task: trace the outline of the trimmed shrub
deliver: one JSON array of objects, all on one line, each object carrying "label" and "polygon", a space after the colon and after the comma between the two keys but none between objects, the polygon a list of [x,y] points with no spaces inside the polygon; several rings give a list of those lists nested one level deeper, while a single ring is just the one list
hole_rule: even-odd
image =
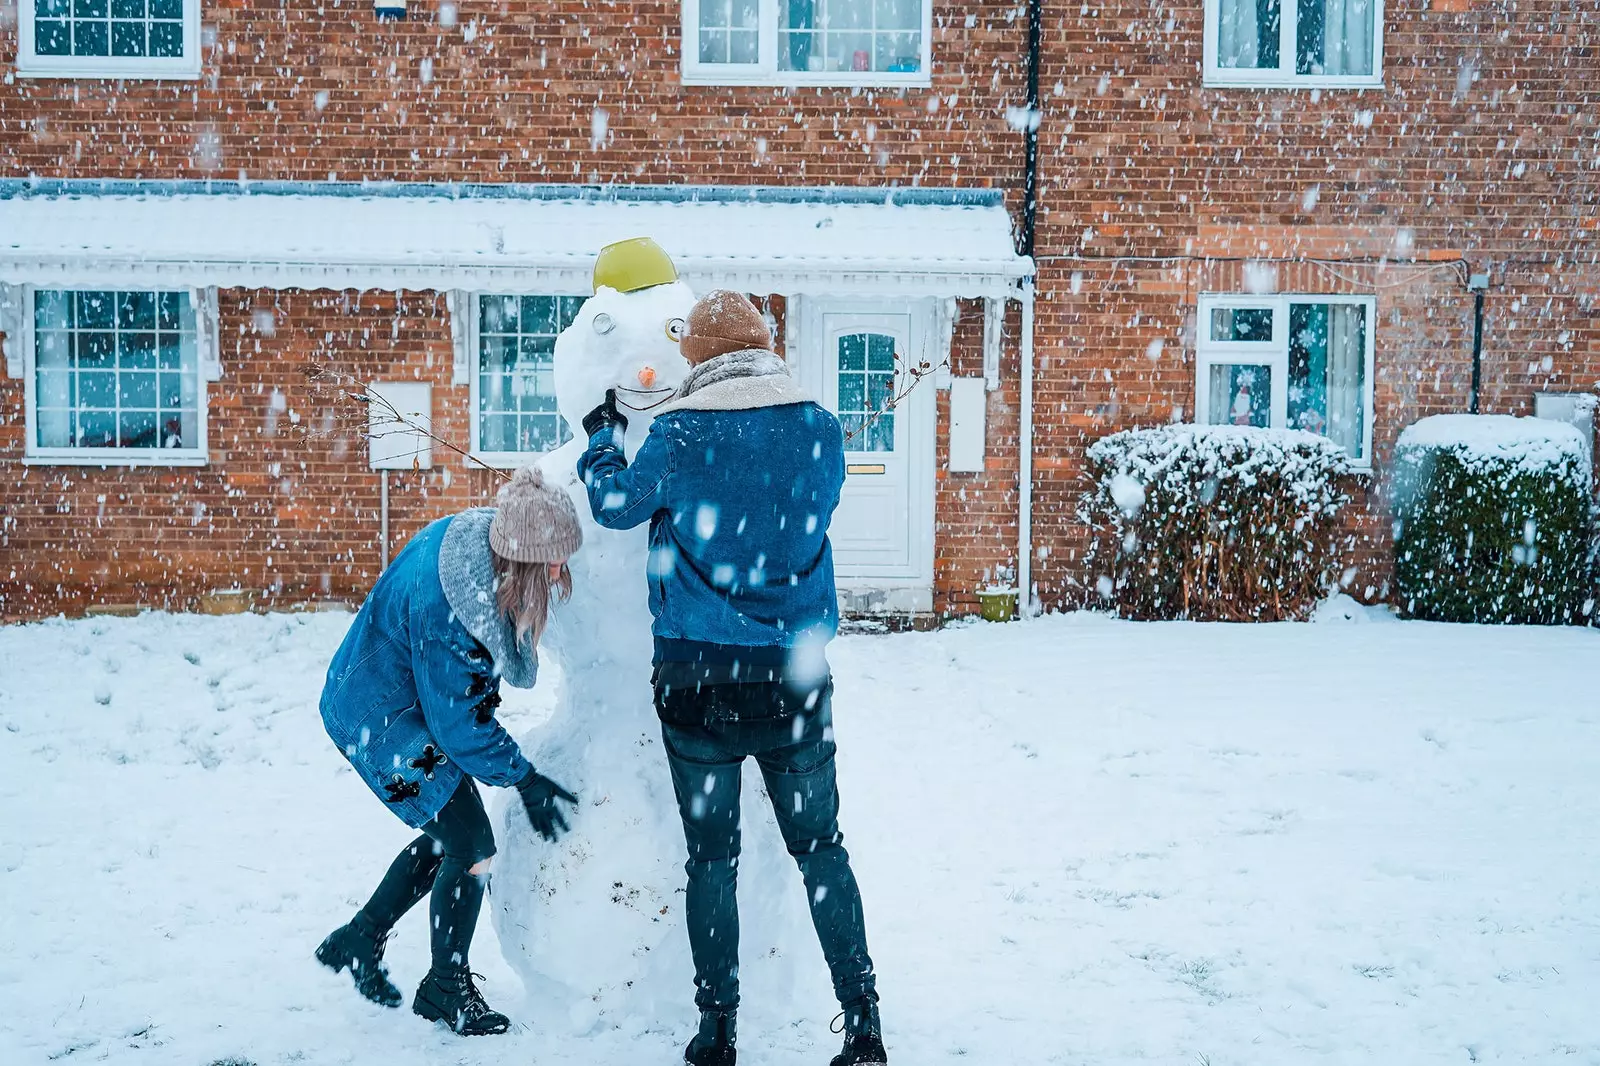
[{"label": "trimmed shrub", "polygon": [[1125,617],[1141,619],[1276,620],[1304,618],[1328,592],[1337,562],[1338,512],[1350,499],[1337,480],[1349,470],[1346,453],[1327,438],[1300,431],[1184,424],[1115,433],[1095,443],[1087,453],[1092,489],[1084,495],[1079,514],[1094,532],[1088,560],[1100,597]]},{"label": "trimmed shrub", "polygon": [[1398,441],[1392,474],[1395,505],[1396,584],[1401,612],[1408,617],[1453,622],[1549,624],[1584,623],[1592,611],[1590,470],[1582,435],[1573,427],[1562,422],[1500,415],[1443,415],[1425,418],[1405,430]]}]

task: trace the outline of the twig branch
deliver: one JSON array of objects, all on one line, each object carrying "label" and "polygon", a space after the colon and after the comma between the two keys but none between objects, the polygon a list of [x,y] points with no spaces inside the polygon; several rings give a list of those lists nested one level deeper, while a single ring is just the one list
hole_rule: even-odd
[{"label": "twig branch", "polygon": [[[397,425],[422,435],[445,449],[462,457],[470,463],[504,481],[510,481],[510,474],[487,464],[469,452],[437,434],[428,426],[408,417],[367,383],[351,375],[324,365],[310,365],[303,372],[313,389],[325,386],[337,389],[338,395],[334,403],[349,415],[359,411],[361,437],[371,440],[371,426]],[[318,431],[309,428],[304,431],[307,438],[332,436],[336,430]],[[379,413],[375,422],[371,415],[374,408]]]}]

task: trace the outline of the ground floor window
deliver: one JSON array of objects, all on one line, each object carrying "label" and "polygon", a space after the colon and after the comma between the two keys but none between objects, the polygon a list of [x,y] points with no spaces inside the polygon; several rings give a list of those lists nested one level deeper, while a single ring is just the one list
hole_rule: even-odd
[{"label": "ground floor window", "polygon": [[189,291],[109,290],[35,290],[32,295],[32,331],[27,370],[28,457],[46,460],[113,464],[205,459],[204,421],[205,407],[195,305]]},{"label": "ground floor window", "polygon": [[1278,295],[1266,297],[1218,295],[1200,298],[1198,340],[1197,420],[1203,423],[1295,428],[1327,436],[1346,450],[1358,466],[1370,463],[1375,300],[1371,297]]},{"label": "ground floor window", "polygon": [[529,455],[549,450],[569,440],[572,434],[557,409],[554,381],[554,346],[557,335],[573,321],[584,301],[584,297],[545,295],[493,295],[478,297],[472,368],[473,450],[481,459],[503,465],[519,465]]}]

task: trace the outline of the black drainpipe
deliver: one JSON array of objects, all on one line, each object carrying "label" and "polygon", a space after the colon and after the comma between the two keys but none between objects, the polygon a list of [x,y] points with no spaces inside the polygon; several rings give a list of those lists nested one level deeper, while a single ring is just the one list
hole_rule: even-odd
[{"label": "black drainpipe", "polygon": [[1469,413],[1479,414],[1481,381],[1481,363],[1483,339],[1485,295],[1488,283],[1488,274],[1473,274],[1469,280],[1469,289],[1474,293],[1474,335],[1472,356]]},{"label": "black drainpipe", "polygon": [[1026,154],[1024,181],[1023,223],[1019,250],[1022,255],[1032,257],[1034,252],[1038,195],[1038,131],[1040,115],[1039,87],[1042,29],[1042,0],[1028,0],[1028,48]]}]

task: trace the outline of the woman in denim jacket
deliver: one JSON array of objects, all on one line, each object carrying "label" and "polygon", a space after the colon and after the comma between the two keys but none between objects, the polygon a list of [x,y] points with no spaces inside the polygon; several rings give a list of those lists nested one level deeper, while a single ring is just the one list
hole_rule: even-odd
[{"label": "woman in denim jacket", "polygon": [[429,894],[432,966],[413,999],[413,1011],[465,1035],[504,1033],[510,1020],[484,1003],[468,967],[468,953],[495,848],[490,822],[474,782],[519,789],[533,829],[550,841],[569,828],[556,799],[576,803],[576,797],[533,769],[495,715],[501,680],[523,689],[534,686],[537,670],[536,646],[553,596],[564,598],[571,590],[567,560],[581,545],[581,528],[567,492],[544,485],[536,469],[521,469],[499,494],[495,508],[476,508],[433,522],[414,537],[379,578],[330,665],[320,707],[326,730],[370,790],[420,835],[398,855],[365,907],[321,944],[315,957],[334,971],[349,969],[359,992],[371,1001],[396,1008],[404,1000],[382,964],[384,945],[399,917]]}]

